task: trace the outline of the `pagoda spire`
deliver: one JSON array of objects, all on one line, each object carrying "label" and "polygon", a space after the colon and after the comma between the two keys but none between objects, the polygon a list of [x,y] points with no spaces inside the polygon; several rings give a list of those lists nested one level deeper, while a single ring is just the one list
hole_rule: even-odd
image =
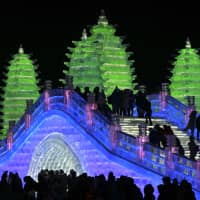
[{"label": "pagoda spire", "polygon": [[2,86],[1,89],[4,92],[2,96],[2,101],[0,102],[1,108],[1,131],[0,139],[5,138],[9,127],[9,121],[13,120],[17,122],[24,114],[26,107],[26,100],[31,99],[34,101],[39,97],[39,88],[37,84],[38,82],[37,78],[38,76],[34,62],[29,55],[24,53],[22,46],[21,44],[17,53],[13,55],[12,60],[9,61],[9,65],[5,67],[7,68],[4,81],[6,86]]},{"label": "pagoda spire", "polygon": [[18,51],[19,54],[23,54],[24,53],[24,49],[23,48],[21,43]]},{"label": "pagoda spire", "polygon": [[200,57],[198,53],[198,49],[192,48],[191,45],[189,38],[187,38],[186,41],[185,46],[184,48],[179,50],[177,55],[173,64],[172,76],[170,80],[171,82],[170,88],[171,96],[172,96],[180,101],[185,104],[188,104],[187,100],[187,96],[195,96],[195,109],[200,112],[200,93],[199,86],[200,82],[199,78],[200,74]]},{"label": "pagoda spire", "polygon": [[187,37],[186,42],[185,48],[191,48],[191,43],[189,37]]},{"label": "pagoda spire", "polygon": [[86,29],[83,29],[82,35],[81,39],[84,40],[88,39],[87,38],[87,34]]},{"label": "pagoda spire", "polygon": [[105,16],[105,12],[102,8],[101,13],[101,15],[100,15],[98,20],[98,24],[107,25],[108,25],[108,21],[106,15]]}]

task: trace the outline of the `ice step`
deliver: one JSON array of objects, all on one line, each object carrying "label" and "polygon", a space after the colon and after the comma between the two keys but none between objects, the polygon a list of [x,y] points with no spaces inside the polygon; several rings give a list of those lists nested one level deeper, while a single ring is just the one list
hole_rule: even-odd
[{"label": "ice step", "polygon": [[[151,128],[156,124],[158,124],[162,127],[164,124],[169,125],[170,125],[175,134],[179,139],[185,151],[185,156],[188,157],[190,153],[188,147],[189,137],[186,133],[182,131],[176,126],[170,123],[164,119],[154,118],[152,118],[153,126],[147,126],[147,136],[149,133],[148,129]],[[120,121],[121,130],[129,135],[136,136],[134,137],[138,136],[139,130],[138,125],[142,123],[145,123],[145,119],[143,118],[124,117],[123,117],[122,117],[119,119]],[[199,146],[199,142],[196,141],[196,142]]]}]

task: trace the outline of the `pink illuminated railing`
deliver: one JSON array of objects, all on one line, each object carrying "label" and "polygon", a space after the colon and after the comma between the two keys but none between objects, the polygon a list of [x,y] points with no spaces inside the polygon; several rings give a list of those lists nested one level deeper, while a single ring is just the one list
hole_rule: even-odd
[{"label": "pink illuminated railing", "polygon": [[[56,90],[49,90],[47,95],[49,99],[48,104],[48,109],[46,109],[45,95],[44,92],[30,109],[31,120],[29,129],[26,128],[25,123],[25,119],[24,115],[12,130],[14,134],[13,139],[16,144],[19,144],[25,140],[28,136],[29,130],[37,127],[36,117],[50,110],[58,110],[64,112],[74,120],[81,128],[85,130],[85,136],[97,143],[97,148],[101,148],[106,154],[111,155],[116,159],[116,161],[124,163],[117,158],[120,158],[128,163],[133,163],[161,175],[168,175],[179,180],[186,179],[190,181],[195,189],[199,191],[200,189],[199,172],[200,164],[174,154],[172,154],[168,151],[151,146],[142,138],[135,138],[121,132],[119,128],[99,112],[95,110],[90,110],[92,113],[92,123],[87,123],[86,103],[79,95],[74,92],[72,92],[66,102],[66,95],[64,89],[60,89]],[[176,116],[183,116],[185,112],[186,107],[170,97],[166,98],[167,103],[165,111],[160,110],[158,94],[153,96],[149,96],[153,103],[153,110],[157,111],[157,116],[160,113],[167,118],[167,115]],[[1,154],[0,162],[4,162],[6,154],[10,155],[17,150],[17,145],[10,152],[4,144],[0,151],[0,156]],[[70,106],[66,103],[70,103]],[[168,109],[172,109],[169,112]]]}]

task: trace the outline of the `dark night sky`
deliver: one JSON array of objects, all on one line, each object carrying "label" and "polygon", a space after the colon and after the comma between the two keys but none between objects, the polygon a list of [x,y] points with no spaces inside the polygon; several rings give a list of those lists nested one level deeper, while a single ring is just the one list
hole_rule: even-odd
[{"label": "dark night sky", "polygon": [[173,4],[161,5],[150,3],[145,3],[119,6],[122,4],[112,6],[107,4],[103,5],[84,5],[84,0],[82,4],[77,3],[77,6],[72,6],[56,3],[50,5],[20,4],[10,7],[1,7],[0,14],[0,68],[6,65],[18,48],[20,43],[22,43],[26,53],[32,53],[32,58],[37,59],[41,73],[41,79],[53,79],[55,88],[58,84],[57,80],[62,76],[63,63],[65,59],[65,54],[67,51],[67,47],[72,46],[71,41],[80,39],[83,28],[91,26],[97,23],[98,17],[102,8],[104,9],[110,24],[116,25],[117,35],[125,36],[125,43],[130,45],[129,50],[134,52],[133,59],[134,57],[136,71],[140,84],[146,84],[150,92],[156,91],[160,83],[167,80],[168,71],[171,65],[170,63],[176,54],[178,49],[183,48],[185,44],[186,37],[189,36],[193,47],[200,48],[200,11],[194,9],[195,6],[186,5],[181,7]]}]

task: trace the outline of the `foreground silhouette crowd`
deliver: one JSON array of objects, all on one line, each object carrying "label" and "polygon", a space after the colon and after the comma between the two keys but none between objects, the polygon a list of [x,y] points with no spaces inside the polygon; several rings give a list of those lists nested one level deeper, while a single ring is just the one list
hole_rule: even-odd
[{"label": "foreground silhouette crowd", "polygon": [[152,185],[148,184],[144,186],[144,189],[140,188],[134,183],[134,179],[130,177],[125,176],[115,177],[112,172],[109,173],[107,179],[103,174],[96,176],[92,177],[87,175],[87,173],[83,173],[78,176],[75,170],[70,170],[69,174],[65,174],[63,170],[42,170],[38,175],[38,182],[29,176],[23,177],[24,186],[21,179],[18,174],[6,171],[2,175],[0,185],[0,199],[3,200],[157,200],[196,200],[195,194],[192,190],[192,186],[187,180],[182,180],[179,184],[176,178],[172,180],[168,177],[162,177],[162,184],[158,185],[157,188],[159,193],[157,198],[154,194],[154,189]]}]

